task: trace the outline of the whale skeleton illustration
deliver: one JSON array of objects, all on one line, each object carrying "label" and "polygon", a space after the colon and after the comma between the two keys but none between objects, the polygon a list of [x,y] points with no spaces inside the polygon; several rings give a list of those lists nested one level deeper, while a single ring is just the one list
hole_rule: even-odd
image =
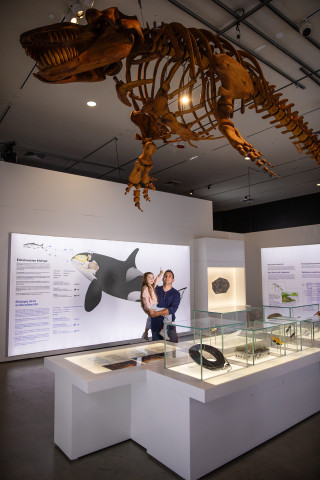
[{"label": "whale skeleton illustration", "polygon": [[[185,141],[194,146],[192,142],[203,140],[211,140],[225,137],[233,147],[244,157],[248,157],[272,177],[279,177],[272,171],[272,166],[255,147],[246,141],[232,122],[235,100],[241,100],[241,113],[245,113],[245,106],[249,101],[258,113],[266,112],[265,119],[273,117],[270,123],[285,130],[281,133],[292,133],[290,138],[299,152],[304,152],[320,163],[320,144],[316,135],[298,112],[293,110],[294,103],[289,104],[264,77],[258,61],[246,51],[236,50],[230,42],[205,29],[187,28],[176,22],[142,29],[137,18],[124,15],[115,6],[102,11],[91,8],[86,11],[87,25],[64,23],[41,27],[21,34],[20,41],[27,54],[37,62],[38,72],[34,76],[44,82],[52,84],[75,82],[95,82],[105,80],[108,75],[114,77],[118,97],[122,103],[133,108],[131,119],[141,131],[135,136],[143,144],[143,152],[137,160],[130,176],[126,194],[134,187],[134,203],[140,211],[140,191],[146,201],[150,201],[149,190],[155,190],[154,178],[149,175],[153,165],[152,156],[157,150],[154,141],[172,142]],[[126,58],[125,81],[119,80],[116,76],[122,68]],[[189,95],[189,104],[183,105],[184,95]]]}]

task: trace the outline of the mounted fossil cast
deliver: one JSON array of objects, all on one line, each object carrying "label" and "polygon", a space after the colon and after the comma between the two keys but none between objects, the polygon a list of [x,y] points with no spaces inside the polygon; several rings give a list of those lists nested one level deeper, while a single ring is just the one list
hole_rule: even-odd
[{"label": "mounted fossil cast", "polygon": [[[285,127],[284,133],[291,132],[293,143],[300,152],[304,151],[320,163],[320,145],[316,136],[296,111],[292,111],[293,104],[286,105],[287,100],[280,100],[281,94],[275,92],[275,86],[268,84],[256,59],[245,51],[237,50],[227,41],[204,29],[187,28],[178,23],[173,23],[142,29],[136,17],[125,16],[115,6],[102,11],[90,8],[86,12],[87,25],[83,26],[70,23],[63,23],[35,29],[21,35],[21,43],[27,54],[36,61],[39,71],[34,76],[45,83],[93,82],[105,80],[107,76],[112,76],[116,83],[116,89],[119,100],[134,109],[131,114],[131,119],[141,130],[135,137],[142,142],[143,152],[137,160],[130,176],[126,194],[134,187],[134,203],[140,209],[140,192],[142,188],[145,200],[150,201],[148,191],[154,188],[154,178],[149,176],[153,165],[152,156],[156,151],[155,141],[172,142],[185,141],[192,145],[199,140],[212,140],[224,137],[244,157],[248,157],[271,176],[278,177],[271,169],[271,164],[265,160],[260,152],[244,139],[231,120],[234,110],[234,100],[241,100],[241,113],[245,112],[245,103],[251,102],[250,108],[254,108],[259,112],[268,112],[263,118],[273,117],[277,128]],[[122,68],[125,59],[125,81],[120,81],[116,76]],[[187,95],[189,99],[187,105],[183,104],[182,98]]]}]

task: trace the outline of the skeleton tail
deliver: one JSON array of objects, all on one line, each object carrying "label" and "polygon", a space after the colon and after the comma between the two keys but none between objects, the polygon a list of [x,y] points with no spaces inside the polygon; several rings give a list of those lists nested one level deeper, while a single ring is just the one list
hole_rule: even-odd
[{"label": "skeleton tail", "polygon": [[320,144],[318,140],[317,135],[313,133],[313,130],[307,127],[308,123],[303,121],[303,117],[299,115],[297,111],[292,112],[292,108],[295,104],[286,104],[287,100],[285,99],[280,100],[281,94],[273,94],[274,86],[269,86],[271,94],[267,96],[259,92],[255,93],[255,103],[261,108],[256,111],[260,113],[268,110],[268,115],[261,116],[264,120],[274,116],[274,120],[269,122],[277,128],[285,128],[282,134],[291,133],[293,134],[288,138],[292,140],[299,153],[305,153],[315,159],[320,166]]},{"label": "skeleton tail", "polygon": [[239,51],[246,69],[251,77],[254,85],[254,104],[249,106],[249,108],[255,108],[258,114],[267,111],[268,113],[261,118],[266,119],[273,117],[275,118],[269,122],[277,128],[284,128],[283,134],[292,133],[289,139],[292,140],[299,153],[305,153],[315,159],[320,166],[320,144],[316,134],[308,127],[308,123],[304,121],[303,116],[296,111],[292,111],[293,103],[287,104],[287,99],[280,99],[283,93],[275,93],[275,86],[268,83],[265,79],[258,63],[251,55],[243,51]]}]

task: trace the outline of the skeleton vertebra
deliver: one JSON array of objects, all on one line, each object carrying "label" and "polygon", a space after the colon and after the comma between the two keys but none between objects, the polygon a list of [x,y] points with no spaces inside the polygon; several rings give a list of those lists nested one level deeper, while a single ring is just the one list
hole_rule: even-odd
[{"label": "skeleton vertebra", "polygon": [[[143,153],[138,159],[129,178],[127,193],[134,187],[134,203],[140,209],[140,192],[142,187],[144,198],[149,201],[148,190],[155,188],[149,173],[153,166],[152,157],[156,150],[155,139],[167,142],[187,141],[210,140],[225,137],[242,156],[248,157],[272,176],[279,177],[270,168],[271,166],[253,146],[245,141],[231,120],[234,110],[234,100],[241,99],[241,113],[244,113],[245,103],[253,101],[251,107],[260,112],[269,111],[263,118],[274,117],[278,127],[284,127],[293,134],[294,143],[300,153],[303,149],[320,163],[320,146],[316,136],[297,112],[291,113],[292,104],[287,105],[285,100],[280,100],[281,94],[274,93],[274,87],[266,81],[256,59],[244,51],[238,51],[230,43],[206,30],[185,27],[179,23],[163,24],[159,27],[142,29],[136,17],[127,17],[114,7],[103,11],[91,9],[86,11],[87,26],[65,23],[42,27],[22,34],[21,42],[27,54],[37,61],[39,72],[34,76],[47,83],[62,83],[82,81],[100,81],[111,75],[115,79],[118,97],[124,104],[135,107],[130,119],[140,128],[141,134],[135,136],[143,143]],[[126,58],[125,83],[115,77],[122,68],[122,61]],[[181,97],[189,94],[189,106],[183,106]],[[133,81],[132,72],[135,68],[137,77]],[[220,136],[213,134],[218,128]]]}]

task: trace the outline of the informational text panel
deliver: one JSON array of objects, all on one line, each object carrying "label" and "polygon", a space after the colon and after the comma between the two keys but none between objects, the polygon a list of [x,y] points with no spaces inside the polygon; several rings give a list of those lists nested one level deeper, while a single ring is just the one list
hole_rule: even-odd
[{"label": "informational text panel", "polygon": [[152,272],[156,276],[160,270],[172,269],[175,275],[174,287],[179,290],[182,298],[176,317],[180,322],[190,322],[190,247],[186,246],[75,238],[44,236],[11,233],[8,356],[119,342],[140,338],[144,330],[147,317],[140,304],[140,295],[142,276],[144,272]]},{"label": "informational text panel", "polygon": [[[263,304],[284,307],[288,307],[288,313],[291,307],[300,307],[306,305],[319,304],[320,300],[320,244],[316,245],[290,246],[286,247],[266,248],[261,248],[262,274]],[[305,309],[304,316],[308,316],[308,309]],[[311,313],[315,308],[309,309]]]}]

